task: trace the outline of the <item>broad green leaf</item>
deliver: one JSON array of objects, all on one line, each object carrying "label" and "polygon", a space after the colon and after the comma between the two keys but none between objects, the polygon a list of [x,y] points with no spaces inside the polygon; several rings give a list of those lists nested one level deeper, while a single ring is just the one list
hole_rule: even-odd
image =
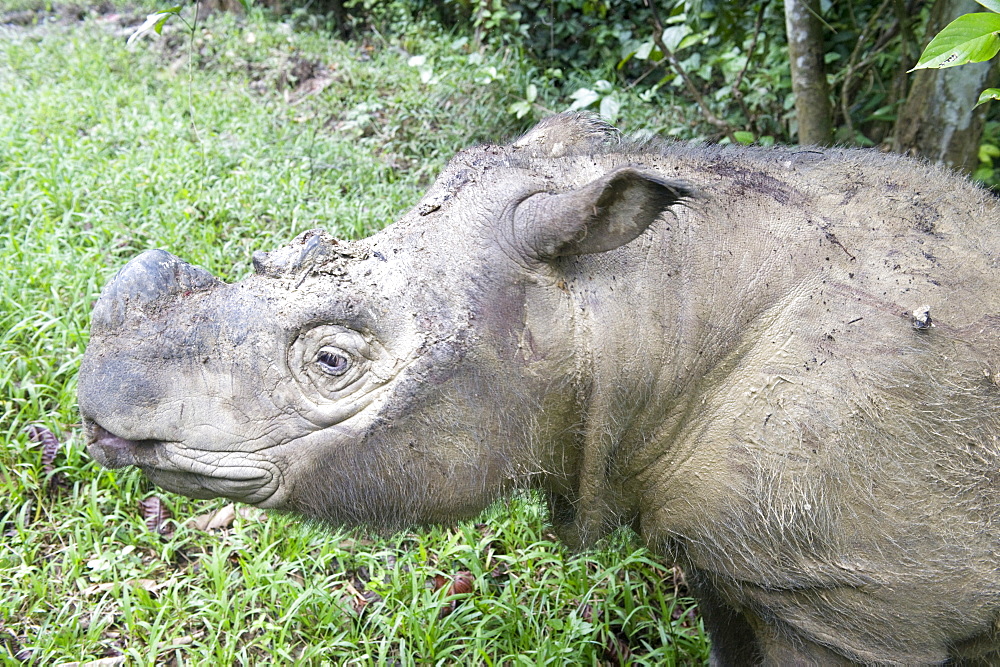
[{"label": "broad green leaf", "polygon": [[171,17],[180,13],[181,6],[176,6],[165,10],[148,15],[144,23],[132,33],[127,40],[126,45],[130,45],[143,35],[153,30],[160,35],[164,23]]},{"label": "broad green leaf", "polygon": [[1000,0],[977,0],[978,4],[994,12],[1000,13]]},{"label": "broad green leaf", "polygon": [[532,108],[530,103],[524,100],[512,103],[509,107],[509,111],[519,119],[530,113]]},{"label": "broad green leaf", "polygon": [[600,105],[600,115],[610,122],[614,122],[617,120],[621,105],[615,93],[602,98]]},{"label": "broad green leaf", "polygon": [[743,145],[749,145],[755,142],[755,137],[754,133],[747,131],[734,131],[733,136],[737,142]]},{"label": "broad green leaf", "polygon": [[600,95],[593,90],[585,88],[580,88],[575,91],[570,96],[574,101],[569,110],[576,110],[586,108],[588,107],[600,99]]},{"label": "broad green leaf", "polygon": [[988,88],[981,93],[976,105],[977,107],[991,100],[1000,100],[1000,89],[996,88]]},{"label": "broad green leaf", "polygon": [[974,13],[959,17],[943,29],[927,46],[913,70],[925,68],[943,68],[956,66],[972,62],[981,62],[991,59],[1000,49],[1000,38],[997,34],[1000,30],[1000,14]]},{"label": "broad green leaf", "polygon": [[683,38],[678,45],[675,51],[681,51],[693,45],[702,43],[706,37],[708,33],[704,32],[693,33]]},{"label": "broad green leaf", "polygon": [[993,167],[993,162],[994,158],[1000,157],[1000,148],[992,144],[987,143],[980,145],[978,151],[978,159],[980,163],[985,163]]},{"label": "broad green leaf", "polygon": [[994,175],[994,170],[992,166],[986,165],[982,165],[974,171],[972,175],[972,179],[979,181],[986,181]]},{"label": "broad green leaf", "polygon": [[534,102],[537,98],[537,86],[534,84],[529,84],[526,88],[526,99],[528,103]]},{"label": "broad green leaf", "polygon": [[664,44],[669,51],[676,52],[684,38],[688,36],[692,31],[687,25],[677,25],[666,28],[663,33],[662,38]]},{"label": "broad green leaf", "polygon": [[980,146],[979,151],[980,155],[986,155],[992,157],[1000,157],[1000,147],[989,143],[985,143]]}]

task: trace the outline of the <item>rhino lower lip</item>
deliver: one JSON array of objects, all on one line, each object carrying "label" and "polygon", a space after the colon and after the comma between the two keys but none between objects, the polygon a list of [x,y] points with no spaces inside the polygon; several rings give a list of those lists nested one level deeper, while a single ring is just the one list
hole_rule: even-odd
[{"label": "rhino lower lip", "polygon": [[153,440],[132,441],[118,436],[94,422],[88,430],[90,437],[88,451],[103,467],[115,469],[133,465],[141,466],[149,461],[154,455],[154,449],[158,442]]}]

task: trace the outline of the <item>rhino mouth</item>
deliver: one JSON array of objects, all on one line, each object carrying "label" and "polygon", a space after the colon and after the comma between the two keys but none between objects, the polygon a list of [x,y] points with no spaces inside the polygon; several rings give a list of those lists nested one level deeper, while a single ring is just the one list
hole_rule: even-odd
[{"label": "rhino mouth", "polygon": [[257,465],[211,465],[186,452],[180,443],[157,440],[132,440],[118,436],[94,421],[85,420],[89,454],[104,468],[119,469],[136,465],[159,487],[194,498],[207,499],[219,496],[253,504],[261,504],[271,499],[277,489],[279,480],[275,470]]},{"label": "rhino mouth", "polygon": [[156,450],[161,441],[151,440],[143,440],[137,441],[125,439],[110,432],[95,422],[91,422],[86,425],[89,441],[87,447],[89,454],[105,468],[118,469],[133,465],[140,467],[147,467],[155,465],[153,460],[156,456]]}]

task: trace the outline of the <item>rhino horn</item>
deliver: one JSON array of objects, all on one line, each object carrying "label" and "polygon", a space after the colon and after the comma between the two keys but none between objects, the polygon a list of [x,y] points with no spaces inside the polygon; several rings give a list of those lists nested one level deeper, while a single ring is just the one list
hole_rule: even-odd
[{"label": "rhino horn", "polygon": [[313,229],[302,233],[287,246],[271,252],[257,251],[253,253],[252,260],[255,275],[276,278],[295,274],[327,261],[334,255],[334,249],[340,242],[321,229]]},{"label": "rhino horn", "polygon": [[203,290],[222,283],[205,269],[192,265],[163,250],[156,249],[144,252],[127,263],[104,289],[93,310],[92,319],[93,330],[114,330],[123,326],[130,314],[142,313],[148,305],[156,301],[180,294]]}]

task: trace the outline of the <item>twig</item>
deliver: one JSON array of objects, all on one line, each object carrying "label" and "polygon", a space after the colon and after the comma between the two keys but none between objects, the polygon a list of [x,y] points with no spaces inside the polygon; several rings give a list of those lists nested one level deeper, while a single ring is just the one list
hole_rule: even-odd
[{"label": "twig", "polygon": [[193,100],[193,68],[194,46],[199,19],[201,0],[194,0],[194,20],[190,23],[181,18],[190,30],[188,45],[188,78],[187,85],[188,111],[190,118],[192,131],[201,153],[202,171],[202,176],[198,181],[198,187],[201,188],[207,178],[207,153],[204,142],[198,129],[196,117],[196,112]]},{"label": "twig", "polygon": [[841,113],[843,117],[844,125],[849,134],[853,137],[854,131],[853,123],[850,116],[850,105],[851,89],[854,84],[854,75],[867,69],[868,65],[876,51],[873,49],[863,61],[859,62],[862,50],[869,41],[878,20],[892,0],[883,0],[880,6],[872,13],[863,29],[853,50],[844,71],[844,77],[841,87]]},{"label": "twig", "polygon": [[911,17],[917,14],[924,3],[924,0],[894,0],[894,8],[899,28],[901,56],[891,82],[888,104],[894,106],[901,100],[906,98],[910,82],[909,68],[917,59],[919,52],[919,45],[912,29]]},{"label": "twig", "polygon": [[708,106],[701,92],[680,64],[673,52],[668,49],[663,41],[662,36],[664,29],[654,2],[644,1],[651,11],[654,24],[653,41],[663,54],[669,65],[682,80],[689,93],[697,104],[703,116],[708,122],[721,130],[731,141],[736,142],[732,126],[724,120],[717,117]]},{"label": "twig", "polygon": [[904,60],[908,61],[917,56],[917,41],[912,31],[912,27],[910,18],[911,14],[903,0],[894,0],[894,7],[898,22],[901,39],[901,49]]},{"label": "twig", "polygon": [[649,66],[643,74],[633,81],[626,86],[626,90],[630,90],[636,86],[648,76],[660,68],[660,63],[656,62],[651,62]]},{"label": "twig", "polygon": [[749,110],[745,103],[744,97],[740,89],[741,84],[747,71],[755,50],[762,27],[762,21],[765,8],[765,3],[761,2],[755,20],[753,37],[749,48],[746,54],[746,61],[732,86],[732,94],[736,99],[749,123],[755,127],[755,123],[751,119],[751,115]]}]

